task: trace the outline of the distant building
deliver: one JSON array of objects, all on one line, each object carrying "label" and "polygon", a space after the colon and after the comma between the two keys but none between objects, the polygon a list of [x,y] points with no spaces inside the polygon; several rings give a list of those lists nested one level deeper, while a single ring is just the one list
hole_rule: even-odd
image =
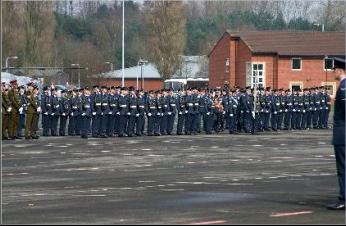
[{"label": "distant building", "polygon": [[[147,91],[152,90],[162,89],[164,85],[164,80],[163,80],[154,64],[149,63],[142,66],[142,72],[141,70],[141,66],[136,66],[128,68],[125,68],[124,73],[124,86],[128,87],[132,86],[138,89],[142,88]],[[96,76],[97,81],[99,85],[112,86],[122,86],[122,69],[118,70],[112,71]]]},{"label": "distant building", "polygon": [[165,88],[181,89],[185,87],[208,87],[209,78],[208,77],[208,58],[205,56],[182,56],[182,62],[181,66],[177,71],[172,77],[171,79],[165,80]]},{"label": "distant building", "polygon": [[276,88],[287,88],[294,89],[318,86],[325,86],[335,95],[337,83],[334,79],[332,71],[333,65],[333,57],[337,56],[341,57],[345,56],[345,32],[304,32],[294,31],[290,32],[284,31],[263,31],[241,32],[228,32],[227,30],[216,44],[208,56],[209,58],[209,86],[212,87],[222,86],[226,83],[242,87],[249,86],[254,86],[257,77],[257,82],[260,86]]}]

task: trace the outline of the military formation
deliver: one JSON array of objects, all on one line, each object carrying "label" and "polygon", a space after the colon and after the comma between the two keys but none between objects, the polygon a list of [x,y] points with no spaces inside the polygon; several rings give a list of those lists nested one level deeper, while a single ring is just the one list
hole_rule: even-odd
[{"label": "military formation", "polygon": [[199,89],[193,88],[185,90],[161,90],[145,92],[141,90],[136,90],[132,87],[113,87],[97,86],[68,90],[56,90],[52,87],[44,87],[41,93],[38,87],[29,82],[26,87],[17,85],[17,81],[13,80],[8,84],[2,84],[2,139],[38,139],[39,118],[41,114],[42,136],[74,136],[104,138],[116,136],[120,137],[175,135],[195,135],[203,132],[207,134],[217,133],[227,130],[230,134],[243,133],[253,134],[266,131],[322,129],[327,129],[331,102],[330,96],[323,87],[317,87],[295,91],[279,89],[261,88],[255,90],[250,87],[243,88],[235,87],[231,89]]}]

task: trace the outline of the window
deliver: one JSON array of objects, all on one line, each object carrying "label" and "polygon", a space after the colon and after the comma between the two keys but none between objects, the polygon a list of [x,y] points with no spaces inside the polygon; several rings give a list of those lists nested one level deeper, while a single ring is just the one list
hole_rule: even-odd
[{"label": "window", "polygon": [[322,82],[321,85],[322,86],[326,88],[326,89],[330,96],[331,95],[333,97],[335,96],[336,92],[336,87],[337,89],[336,82]]},{"label": "window", "polygon": [[303,89],[303,82],[301,81],[290,81],[290,87],[292,91],[297,91],[301,89]]},{"label": "window", "polygon": [[302,66],[301,64],[302,60],[301,58],[292,58],[292,70],[301,70]]},{"label": "window", "polygon": [[334,67],[334,60],[331,58],[326,57],[325,59],[324,57],[324,70],[332,70]]},{"label": "window", "polygon": [[252,77],[250,86],[253,87],[257,84],[259,88],[260,87],[264,87],[264,64],[262,63],[253,63],[252,66]]},{"label": "window", "polygon": [[225,63],[225,72],[228,73],[230,68],[230,59],[228,58],[226,58]]}]

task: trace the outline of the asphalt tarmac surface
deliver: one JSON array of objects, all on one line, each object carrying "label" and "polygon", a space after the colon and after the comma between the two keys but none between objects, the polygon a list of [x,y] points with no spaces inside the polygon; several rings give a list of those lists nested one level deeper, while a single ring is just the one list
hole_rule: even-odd
[{"label": "asphalt tarmac surface", "polygon": [[276,133],[269,132],[259,135],[231,135],[224,133],[216,135],[175,136],[93,139],[84,140],[78,137],[42,137],[38,140],[26,140],[6,141],[2,143],[2,224],[190,224],[194,225],[213,224],[345,224],[345,211],[328,211],[325,206],[336,200],[338,191],[334,154],[331,142],[332,130],[311,130],[309,131],[283,131]]}]

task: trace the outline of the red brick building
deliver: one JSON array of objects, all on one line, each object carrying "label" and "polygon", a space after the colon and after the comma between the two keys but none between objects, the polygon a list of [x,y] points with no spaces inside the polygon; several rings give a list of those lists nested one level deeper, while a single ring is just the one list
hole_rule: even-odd
[{"label": "red brick building", "polygon": [[253,86],[257,79],[258,84],[265,87],[269,86],[273,88],[289,88],[293,89],[326,85],[334,95],[336,91],[337,84],[332,74],[333,61],[332,57],[338,56],[345,57],[345,32],[300,32],[296,31],[292,32],[282,31],[253,31],[251,32],[225,32],[209,54],[209,87],[215,87],[222,86],[226,81],[232,86],[236,85],[242,87],[249,86]]}]

